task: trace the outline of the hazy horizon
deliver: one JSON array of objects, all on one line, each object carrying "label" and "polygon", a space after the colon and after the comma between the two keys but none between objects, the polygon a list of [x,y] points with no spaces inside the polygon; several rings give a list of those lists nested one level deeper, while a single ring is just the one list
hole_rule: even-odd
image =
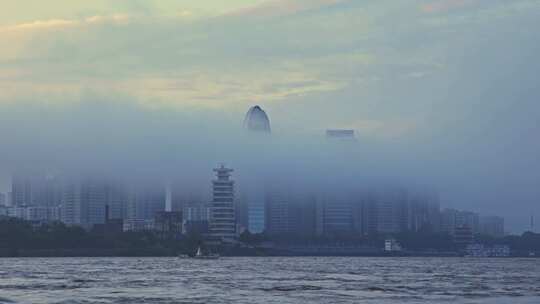
[{"label": "hazy horizon", "polygon": [[[528,229],[530,215],[540,218],[540,146],[538,139],[540,113],[538,75],[540,68],[540,1],[530,0],[465,0],[357,1],[351,0],[223,1],[82,1],[54,0],[42,4],[32,0],[10,1],[0,13],[0,191],[7,192],[10,174],[19,170],[40,170],[118,172],[166,179],[178,175],[200,181],[212,178],[212,168],[222,161],[235,168],[238,178],[252,170],[269,170],[272,176],[289,175],[293,180],[306,176],[314,185],[330,180],[364,184],[372,180],[389,179],[430,186],[438,190],[442,206],[506,217],[508,230],[517,233]],[[270,115],[273,136],[254,140],[242,133],[242,122],[249,107],[258,104]],[[358,131],[355,145],[334,145],[325,141],[325,129],[346,128]],[[313,176],[329,174],[315,180]]]}]

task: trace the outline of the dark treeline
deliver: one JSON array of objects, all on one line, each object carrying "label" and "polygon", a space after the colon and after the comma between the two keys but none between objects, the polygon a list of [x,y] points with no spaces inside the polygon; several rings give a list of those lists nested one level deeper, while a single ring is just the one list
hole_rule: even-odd
[{"label": "dark treeline", "polygon": [[[263,234],[251,234],[248,232],[242,234],[240,240],[245,243],[252,245],[260,244],[265,241],[272,241],[278,243],[289,245],[311,246],[332,244],[337,245],[348,245],[367,246],[383,248],[385,240],[390,238],[396,240],[406,250],[418,251],[433,250],[449,252],[462,250],[464,245],[456,244],[452,236],[444,233],[435,233],[427,231],[421,231],[419,232],[407,232],[396,234],[383,234],[367,236],[351,235],[342,234],[338,235],[316,236],[297,236],[288,234],[280,235],[267,236]],[[482,235],[478,235],[474,236],[474,242],[488,246],[499,245],[508,245],[515,253],[540,252],[540,234],[529,232],[525,232],[521,236],[515,235],[498,238]]]},{"label": "dark treeline", "polygon": [[[184,236],[170,235],[162,235],[152,232],[106,232],[98,230],[88,231],[76,226],[68,226],[59,222],[37,225],[16,218],[2,218],[0,222],[0,256],[148,256],[168,256],[180,254],[193,254],[199,246],[203,246],[203,236],[196,234]],[[357,235],[343,235],[303,237],[291,235],[270,236],[263,234],[251,234],[245,231],[240,237],[240,241],[246,245],[256,247],[266,242],[282,245],[316,246],[321,245],[350,245],[383,248],[385,239],[394,238],[407,250],[417,251],[432,250],[449,252],[461,249],[450,235],[427,232],[404,233],[393,235],[376,235],[368,237],[361,237]],[[515,253],[540,252],[540,234],[527,232],[519,236],[507,236],[503,238],[495,238],[479,235],[475,236],[475,242],[486,245],[508,245]],[[265,254],[264,251],[248,252],[237,250],[229,254]]]},{"label": "dark treeline", "polygon": [[7,256],[15,256],[36,253],[34,254],[55,256],[70,255],[82,256],[107,255],[138,256],[152,255],[165,256],[193,252],[201,243],[202,238],[197,235],[186,236],[180,239],[161,236],[151,232],[116,232],[88,231],[76,226],[68,226],[59,222],[37,225],[15,218],[0,219],[0,255]]}]

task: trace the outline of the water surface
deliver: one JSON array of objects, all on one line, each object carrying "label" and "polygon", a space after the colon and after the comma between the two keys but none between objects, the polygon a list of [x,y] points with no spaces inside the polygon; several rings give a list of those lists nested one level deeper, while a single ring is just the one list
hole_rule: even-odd
[{"label": "water surface", "polygon": [[211,261],[169,258],[44,258],[0,259],[0,303],[204,303],[536,303],[540,303],[540,259],[476,259],[454,258],[348,258],[326,257],[274,258],[227,258]]}]

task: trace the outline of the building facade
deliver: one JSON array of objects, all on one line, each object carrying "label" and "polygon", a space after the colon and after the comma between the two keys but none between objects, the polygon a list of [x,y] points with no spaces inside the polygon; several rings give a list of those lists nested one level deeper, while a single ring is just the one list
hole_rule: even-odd
[{"label": "building facade", "polygon": [[221,165],[221,166],[215,169],[216,177],[212,182],[212,200],[210,204],[210,217],[209,228],[210,236],[215,239],[224,242],[230,242],[237,238],[237,227],[235,201],[235,183],[231,178],[231,174],[234,170]]}]

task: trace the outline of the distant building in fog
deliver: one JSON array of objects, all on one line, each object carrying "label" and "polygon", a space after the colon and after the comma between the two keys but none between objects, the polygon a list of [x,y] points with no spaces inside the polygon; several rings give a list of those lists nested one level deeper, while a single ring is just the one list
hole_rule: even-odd
[{"label": "distant building in fog", "polygon": [[158,183],[151,183],[136,187],[132,187],[129,191],[126,209],[126,215],[127,219],[138,220],[148,220],[146,221],[154,220],[157,213],[166,210],[166,195],[165,188]]},{"label": "distant building in fog", "polygon": [[457,229],[465,227],[470,229],[471,233],[476,234],[480,232],[480,223],[479,214],[473,212],[467,211],[463,211],[452,209],[446,209],[441,212],[441,231],[449,234],[454,235]]},{"label": "distant building in fog", "polygon": [[0,193],[0,206],[7,206],[7,195],[3,193]]},{"label": "distant building in fog", "polygon": [[[261,233],[266,230],[267,223],[265,190],[266,186],[265,182],[262,180],[257,180],[255,177],[255,181],[252,180],[251,184],[245,187],[238,205],[237,208],[238,220],[239,224],[252,233]],[[264,110],[259,106],[253,106],[248,110],[243,123],[245,129],[256,135],[267,135],[271,133],[270,119]],[[254,151],[254,153],[259,154],[263,153],[265,151]]]},{"label": "distant building in fog", "polygon": [[215,169],[216,177],[212,182],[212,200],[210,204],[210,214],[209,231],[212,238],[227,242],[236,239],[237,235],[237,227],[235,203],[235,192],[234,188],[235,184],[231,178],[231,174],[234,170],[221,165],[221,166]]},{"label": "distant building in fog", "polygon": [[40,206],[51,207],[58,206],[62,196],[60,184],[58,179],[52,176],[40,175],[31,175],[17,174],[12,177],[11,205],[16,206]]},{"label": "distant building in fog", "polygon": [[271,133],[270,121],[265,111],[258,106],[253,106],[255,107],[250,108],[245,117],[244,122],[244,128],[250,131],[265,133]]},{"label": "distant building in fog", "polygon": [[496,216],[485,216],[480,218],[480,233],[494,237],[503,237],[504,235],[505,228],[504,223],[504,218]]},{"label": "distant building in fog", "polygon": [[352,234],[354,230],[354,223],[353,210],[355,204],[349,197],[342,195],[335,195],[323,194],[317,199],[316,214],[316,227],[318,235],[343,235]]},{"label": "distant building in fog", "polygon": [[326,137],[329,139],[343,139],[354,140],[355,138],[355,132],[354,130],[346,129],[328,129],[330,130],[326,130]]},{"label": "distant building in fog", "polygon": [[63,194],[62,205],[62,211],[61,218],[63,222],[69,225],[76,225],[81,226],[87,229],[91,229],[95,224],[105,224],[106,220],[106,205],[107,197],[106,184],[100,181],[87,179],[80,181],[73,181],[65,185]]}]

